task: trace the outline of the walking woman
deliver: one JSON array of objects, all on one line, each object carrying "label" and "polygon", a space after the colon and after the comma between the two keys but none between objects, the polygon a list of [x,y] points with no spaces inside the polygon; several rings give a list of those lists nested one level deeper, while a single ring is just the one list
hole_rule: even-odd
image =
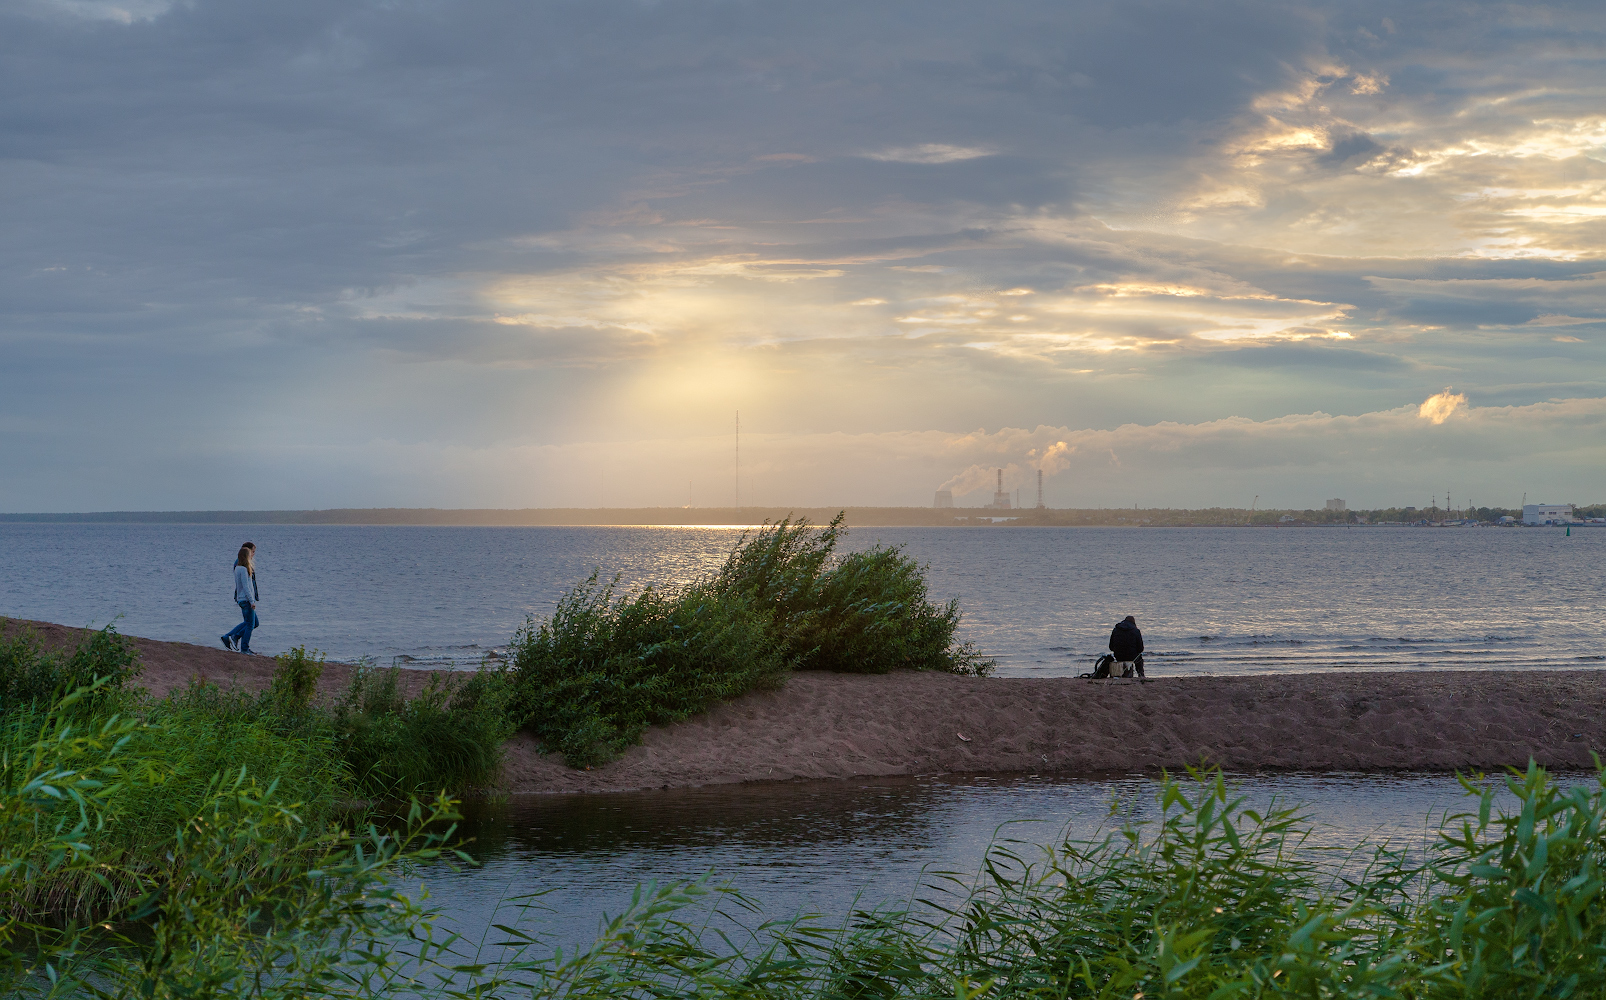
[{"label": "walking woman", "polygon": [[234,598],[241,610],[244,621],[220,638],[225,648],[249,654],[253,652],[250,648],[250,640],[253,630],[259,623],[255,609],[259,598],[254,568],[255,544],[247,540],[240,549],[233,568],[234,586]]}]

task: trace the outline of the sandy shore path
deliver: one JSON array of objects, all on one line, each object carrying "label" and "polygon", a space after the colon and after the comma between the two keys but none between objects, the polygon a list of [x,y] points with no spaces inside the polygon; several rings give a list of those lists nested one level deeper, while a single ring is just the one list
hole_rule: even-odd
[{"label": "sandy shore path", "polygon": [[[618,760],[590,771],[576,771],[538,752],[522,733],[506,745],[505,783],[513,793],[584,792],[775,780],[990,771],[1048,771],[1089,774],[1170,768],[1208,761],[1232,770],[1354,771],[1492,769],[1535,761],[1550,767],[1592,767],[1591,751],[1606,745],[1606,672],[1595,670],[1301,674],[1281,676],[1155,678],[1146,683],[1071,679],[967,678],[917,672],[871,676],[796,673],[781,690],[745,695],[678,726],[655,728]],[[158,695],[197,676],[253,688],[267,685],[274,662],[186,644],[133,638],[146,664],[142,682]],[[76,643],[80,630],[28,622],[52,645]],[[330,663],[321,688],[331,695],[345,685],[350,667]],[[428,676],[419,671],[408,687],[421,687]]]}]

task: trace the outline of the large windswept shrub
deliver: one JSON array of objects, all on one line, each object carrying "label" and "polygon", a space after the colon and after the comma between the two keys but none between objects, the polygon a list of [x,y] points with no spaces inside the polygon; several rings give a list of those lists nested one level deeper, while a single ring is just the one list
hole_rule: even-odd
[{"label": "large windswept shrub", "polygon": [[585,766],[611,758],[637,740],[648,725],[679,721],[720,701],[753,689],[780,684],[787,666],[779,644],[770,632],[770,615],[741,595],[698,584],[675,592],[649,588],[632,596],[616,596],[614,584],[599,585],[595,574],[560,600],[550,620],[525,625],[510,644],[518,694],[518,712],[546,750],[560,752],[571,766]]},{"label": "large windswept shrub", "polygon": [[895,669],[931,670],[978,675],[989,674],[994,665],[967,643],[956,647],[952,641],[961,617],[956,599],[938,607],[929,600],[924,568],[896,546],[876,546],[835,559],[835,548],[845,532],[841,513],[824,528],[813,528],[806,519],[784,519],[740,540],[712,582],[716,591],[742,596],[771,615],[771,628],[793,668],[882,674]]},{"label": "large windswept shrub", "polygon": [[881,673],[897,669],[922,669],[984,675],[994,666],[967,644],[955,646],[952,639],[960,618],[957,601],[940,607],[929,601],[923,568],[895,547],[879,546],[836,559],[834,550],[845,530],[840,514],[824,529],[788,519],[742,536],[717,574],[681,589],[648,588],[634,596],[617,596],[614,583],[600,585],[596,574],[562,598],[549,621],[529,621],[512,642],[512,667],[517,686],[516,714],[549,751],[559,751],[573,767],[608,760],[639,739],[646,726],[678,721],[735,695],[780,683],[789,668]]}]

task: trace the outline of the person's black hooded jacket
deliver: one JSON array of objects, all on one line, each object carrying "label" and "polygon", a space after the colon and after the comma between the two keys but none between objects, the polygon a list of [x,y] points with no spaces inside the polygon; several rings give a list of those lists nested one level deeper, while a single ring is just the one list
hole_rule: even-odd
[{"label": "person's black hooded jacket", "polygon": [[1109,641],[1109,648],[1118,661],[1134,661],[1142,654],[1145,648],[1141,632],[1137,626],[1133,616],[1128,616],[1113,628]]}]

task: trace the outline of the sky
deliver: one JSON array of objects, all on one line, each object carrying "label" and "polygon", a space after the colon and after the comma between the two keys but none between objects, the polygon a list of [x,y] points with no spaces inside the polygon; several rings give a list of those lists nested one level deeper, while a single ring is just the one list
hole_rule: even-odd
[{"label": "sky", "polygon": [[1354,507],[1606,500],[1606,8],[1599,4],[988,1],[851,2],[294,0],[0,0],[0,511],[731,505],[855,505],[926,505],[944,487],[964,506],[990,502],[996,469],[1032,503],[1039,469],[1049,507],[1315,507],[1338,496]]}]

